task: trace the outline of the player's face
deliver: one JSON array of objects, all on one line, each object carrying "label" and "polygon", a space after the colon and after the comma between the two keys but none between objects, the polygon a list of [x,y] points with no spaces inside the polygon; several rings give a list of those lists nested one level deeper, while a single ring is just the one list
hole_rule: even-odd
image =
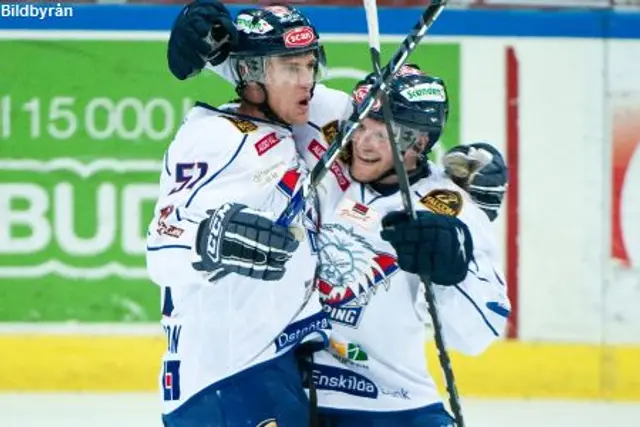
[{"label": "player's face", "polygon": [[[369,118],[365,118],[360,126],[354,133],[352,139],[352,156],[350,170],[352,177],[357,181],[365,183],[375,181],[383,174],[393,167],[393,156],[385,123]],[[404,163],[408,171],[412,170],[417,166],[418,155],[417,151],[410,149],[404,154]],[[394,174],[379,181],[382,183],[390,183],[397,182],[397,178]]]},{"label": "player's face", "polygon": [[313,52],[304,55],[289,57],[272,57],[267,61],[266,86],[269,98],[269,105],[274,112],[288,124],[304,124],[308,122],[309,116],[309,105],[311,98],[311,91],[315,83],[317,66],[317,60]]}]

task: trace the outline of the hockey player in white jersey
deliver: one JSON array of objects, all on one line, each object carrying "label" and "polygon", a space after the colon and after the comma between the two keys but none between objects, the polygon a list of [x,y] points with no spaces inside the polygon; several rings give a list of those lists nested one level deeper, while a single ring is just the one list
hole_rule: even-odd
[{"label": "hockey player in white jersey", "polygon": [[[323,427],[434,427],[453,426],[453,420],[446,411],[426,365],[424,345],[429,336],[423,325],[429,320],[420,276],[428,276],[432,280],[447,346],[469,355],[479,355],[504,332],[510,308],[493,233],[488,216],[479,209],[469,194],[454,183],[446,173],[425,157],[439,138],[446,123],[448,100],[444,81],[425,75],[417,68],[405,66],[390,85],[389,100],[393,114],[394,138],[401,146],[418,217],[412,221],[404,212],[386,127],[378,105],[356,132],[340,165],[350,184],[345,190],[331,180],[325,181],[319,194],[321,226],[316,245],[319,256],[318,284],[325,309],[329,313],[335,333],[329,349],[315,354],[313,375]],[[373,84],[370,76],[354,92],[354,102],[358,102]],[[310,164],[315,156],[310,152],[305,157]]]},{"label": "hockey player in white jersey", "polygon": [[[241,69],[236,84],[241,103],[216,108],[198,103],[189,113],[165,154],[159,197],[147,239],[147,263],[149,275],[162,291],[162,323],[167,339],[160,380],[163,403],[163,420],[165,427],[299,427],[309,425],[308,401],[293,352],[301,343],[315,339],[326,343],[327,319],[313,285],[317,256],[311,250],[308,239],[296,240],[290,229],[274,224],[274,219],[284,208],[308,171],[295,146],[290,125],[307,123],[310,100],[323,59],[316,32],[302,15],[290,15],[284,20],[275,15],[264,16],[254,9],[239,15],[236,24],[239,30],[233,58]],[[294,227],[304,233],[306,220],[299,219]],[[312,205],[308,214],[313,218]]]}]

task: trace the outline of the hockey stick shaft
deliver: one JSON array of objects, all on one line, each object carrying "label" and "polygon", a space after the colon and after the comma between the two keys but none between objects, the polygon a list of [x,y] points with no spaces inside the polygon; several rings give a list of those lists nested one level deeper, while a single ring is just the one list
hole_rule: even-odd
[{"label": "hockey stick shaft", "polygon": [[338,134],[320,160],[304,179],[300,188],[292,197],[288,205],[277,220],[278,225],[289,226],[300,212],[304,209],[305,201],[314,197],[317,187],[337,158],[340,152],[347,144],[355,130],[359,127],[361,122],[368,114],[373,107],[379,91],[384,91],[395,73],[404,65],[408,57],[415,49],[428,30],[439,16],[448,0],[432,0],[430,5],[425,9],[418,22],[402,43],[389,62],[381,71],[381,77],[371,89],[363,101],[359,104],[354,114],[355,119],[345,126]]},{"label": "hockey stick shaft", "polygon": [[[445,345],[442,333],[442,326],[437,309],[432,283],[428,277],[422,275],[421,279],[425,289],[425,298],[428,304],[428,309],[433,325],[435,342],[442,371],[444,376],[449,399],[449,404],[455,420],[458,427],[464,427],[465,425],[450,358]],[[404,209],[407,214],[415,220],[417,216],[413,204],[408,176],[399,145],[395,141],[392,123],[393,118],[387,95],[383,90],[380,95],[383,115],[392,151],[394,167],[397,176]],[[370,50],[374,70],[380,77],[380,43],[378,17],[376,0],[364,0],[368,29]]]}]

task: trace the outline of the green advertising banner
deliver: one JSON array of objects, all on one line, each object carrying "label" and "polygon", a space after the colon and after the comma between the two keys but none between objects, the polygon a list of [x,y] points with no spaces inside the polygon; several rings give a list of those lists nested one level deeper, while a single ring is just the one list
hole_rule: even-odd
[{"label": "green advertising banner", "polygon": [[[173,78],[166,67],[164,41],[59,41],[47,40],[11,41],[1,40],[0,46],[0,238],[0,322],[147,322],[159,319],[159,292],[147,278],[144,261],[145,233],[152,214],[163,153],[186,112],[197,99],[216,106],[233,98],[233,88],[209,72],[183,83]],[[452,112],[443,142],[446,147],[459,143],[459,87],[460,73],[459,46],[455,44],[430,44],[418,47],[411,59],[425,70],[446,80],[451,100]],[[371,69],[367,43],[326,42],[330,71],[329,86],[349,91],[358,79]],[[398,45],[383,45],[383,58],[388,58]]]}]

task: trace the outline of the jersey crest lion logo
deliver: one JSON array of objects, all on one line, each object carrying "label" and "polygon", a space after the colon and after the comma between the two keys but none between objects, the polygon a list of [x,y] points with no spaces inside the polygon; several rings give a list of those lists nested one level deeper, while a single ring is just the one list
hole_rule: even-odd
[{"label": "jersey crest lion logo", "polygon": [[399,269],[396,258],[392,255],[376,251],[361,235],[355,233],[352,227],[348,229],[338,224],[328,224],[323,226],[321,231],[317,238],[318,254],[320,259],[318,286],[324,307],[334,321],[353,327],[357,327],[365,307],[380,288],[389,289],[391,278]]}]

